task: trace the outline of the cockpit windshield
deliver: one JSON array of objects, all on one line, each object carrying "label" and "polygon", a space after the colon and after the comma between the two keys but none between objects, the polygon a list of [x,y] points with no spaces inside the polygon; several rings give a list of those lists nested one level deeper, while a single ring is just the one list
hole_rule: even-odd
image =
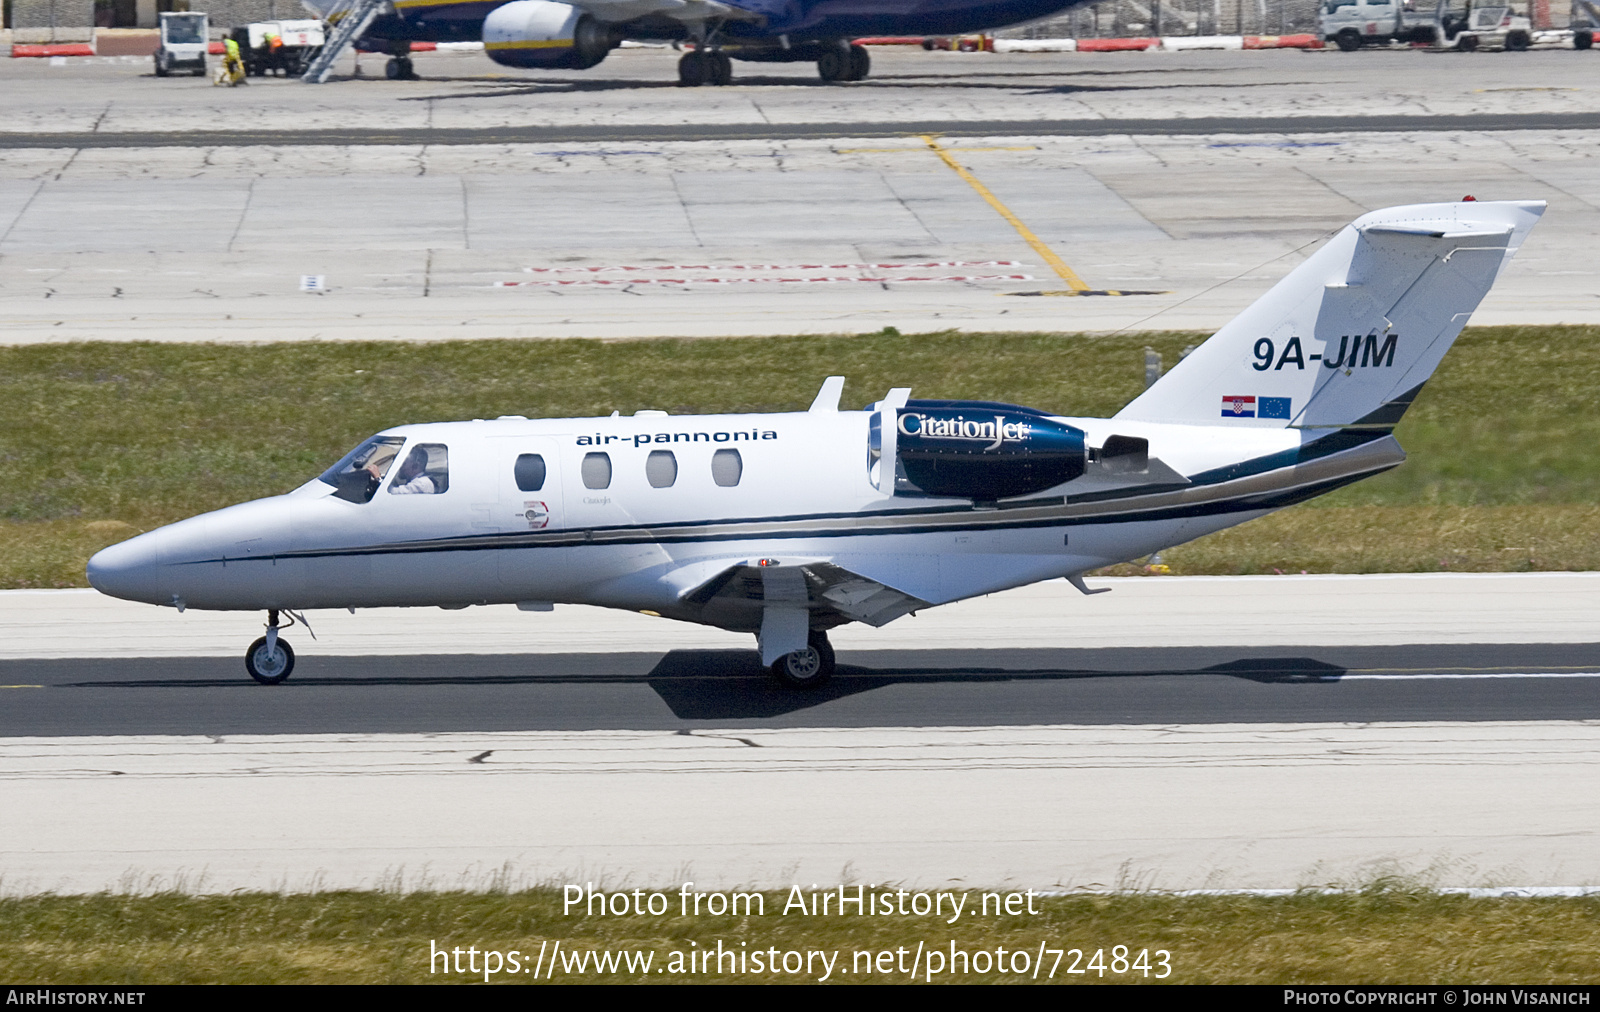
[{"label": "cockpit windshield", "polygon": [[336,497],[355,503],[367,503],[372,499],[404,443],[404,438],[397,436],[376,436],[365,441],[320,476],[320,480],[334,487]]}]

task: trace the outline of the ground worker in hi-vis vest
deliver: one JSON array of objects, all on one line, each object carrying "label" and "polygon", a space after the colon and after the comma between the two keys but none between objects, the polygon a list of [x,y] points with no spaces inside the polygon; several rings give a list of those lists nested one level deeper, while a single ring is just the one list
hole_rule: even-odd
[{"label": "ground worker in hi-vis vest", "polygon": [[238,43],[232,38],[226,38],[223,43],[224,49],[223,62],[214,84],[232,87],[246,83],[246,69],[242,59]]}]

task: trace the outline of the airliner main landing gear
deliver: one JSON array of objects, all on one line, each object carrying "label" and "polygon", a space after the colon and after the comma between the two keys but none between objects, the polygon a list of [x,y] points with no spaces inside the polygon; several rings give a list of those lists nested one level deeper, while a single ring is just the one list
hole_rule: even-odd
[{"label": "airliner main landing gear", "polygon": [[268,611],[267,633],[252,643],[246,652],[245,663],[247,671],[254,680],[265,685],[278,685],[287,679],[292,672],[295,662],[295,654],[288,642],[280,638],[280,613],[276,608]]},{"label": "airliner main landing gear", "polygon": [[870,55],[864,46],[854,44],[827,50],[817,59],[818,72],[821,80],[828,83],[865,80],[869,75],[871,63]]},{"label": "airliner main landing gear", "polygon": [[388,80],[416,80],[420,77],[415,73],[410,55],[402,55],[389,58],[385,65],[385,75]]},{"label": "airliner main landing gear", "polygon": [[772,674],[785,687],[800,689],[814,689],[824,684],[833,676],[835,669],[835,655],[825,632],[815,629],[809,633],[808,644],[804,649],[792,652],[778,659],[771,667]]},{"label": "airliner main landing gear", "polygon": [[732,79],[732,60],[720,50],[698,48],[684,54],[680,59],[678,67],[681,87],[696,87],[706,84],[721,86],[730,84]]}]

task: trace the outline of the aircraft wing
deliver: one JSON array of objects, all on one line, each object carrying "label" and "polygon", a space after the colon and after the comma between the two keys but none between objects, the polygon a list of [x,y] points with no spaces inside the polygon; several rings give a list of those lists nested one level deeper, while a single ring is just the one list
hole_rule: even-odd
[{"label": "aircraft wing", "polygon": [[567,0],[571,5],[586,11],[602,22],[613,23],[625,23],[649,17],[664,17],[683,22],[697,22],[709,20],[760,21],[762,16],[718,0]]},{"label": "aircraft wing", "polygon": [[931,606],[929,602],[823,560],[776,566],[758,566],[743,562],[733,564],[679,598],[684,605],[699,606],[706,620],[746,612],[756,616],[769,603],[780,603],[838,617],[842,621],[858,621],[878,628],[915,610]]}]

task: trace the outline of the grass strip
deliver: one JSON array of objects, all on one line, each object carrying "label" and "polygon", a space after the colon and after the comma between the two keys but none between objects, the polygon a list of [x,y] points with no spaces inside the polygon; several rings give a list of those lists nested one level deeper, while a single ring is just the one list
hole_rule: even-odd
[{"label": "grass strip", "polygon": [[[1113,946],[1127,945],[1130,964],[1142,949],[1169,953],[1172,983],[1342,984],[1363,983],[1455,984],[1592,983],[1600,974],[1600,898],[1470,898],[1421,890],[1374,887],[1360,892],[1273,897],[1128,894],[1035,899],[1037,914],[976,916],[977,891],[966,914],[951,925],[946,917],[781,914],[787,893],[766,893],[764,916],[679,916],[676,891],[667,915],[566,916],[560,891],[389,893],[41,896],[0,900],[0,978],[41,984],[274,983],[466,983],[485,980],[483,952],[518,953],[529,961],[559,940],[571,962],[586,953],[584,969],[558,962],[554,982],[744,982],[813,980],[822,974],[819,961],[807,972],[753,972],[752,951],[837,953],[833,982],[908,983],[898,956],[879,964],[879,954],[905,949],[905,967],[920,941],[931,951],[967,951],[967,972],[932,973],[934,982],[1032,982],[1031,973],[976,971],[969,960],[975,952],[1056,950],[1082,950],[1081,969],[1102,949],[1106,972],[1069,973],[1070,951],[1055,967],[1055,983],[1150,982],[1160,970],[1112,972]],[[686,971],[689,953],[715,949],[744,951],[746,972],[716,971],[672,972],[672,953]],[[432,950],[477,948],[479,973],[442,972]],[[596,970],[594,952],[654,953],[649,969]],[[501,971],[490,982],[530,983],[535,974]],[[1038,982],[1048,982],[1053,956],[1047,956]],[[918,980],[930,977],[925,959]]]},{"label": "grass strip", "polygon": [[[590,416],[658,407],[677,412],[802,410],[826,374],[846,374],[845,405],[861,406],[896,385],[911,385],[919,396],[1004,400],[1090,417],[1110,415],[1142,389],[1144,347],[1156,347],[1169,366],[1203,334],[900,334],[889,330],[871,335],[718,340],[287,343],[254,346],[144,343],[84,343],[0,348],[0,460],[8,477],[0,486],[0,588],[83,586],[83,563],[94,550],[139,531],[236,502],[287,491],[312,477],[371,432],[400,423],[520,414],[532,417]],[[1600,326],[1469,328],[1396,432],[1412,456],[1405,466],[1278,515],[1173,551],[1163,561],[1182,573],[1562,569],[1591,569],[1600,550],[1600,526],[1587,506],[1600,501]]]}]

